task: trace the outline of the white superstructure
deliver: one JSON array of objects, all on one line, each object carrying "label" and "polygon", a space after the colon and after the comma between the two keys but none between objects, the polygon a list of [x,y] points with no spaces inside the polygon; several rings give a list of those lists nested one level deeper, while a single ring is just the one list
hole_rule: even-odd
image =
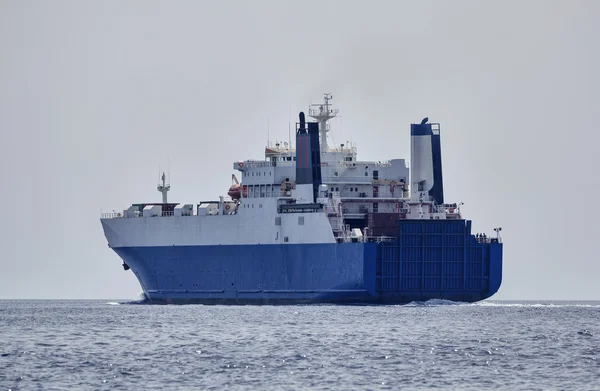
[{"label": "white superstructure", "polygon": [[284,144],[267,145],[264,160],[246,160],[233,163],[233,168],[241,173],[240,181],[233,175],[234,182],[227,197],[223,196],[213,201],[201,201],[196,204],[167,204],[167,193],[170,189],[163,172],[162,183],[156,188],[162,193],[162,203],[133,205],[119,214],[106,214],[102,216],[102,224],[111,247],[143,246],[170,246],[232,244],[333,243],[337,241],[368,240],[374,237],[385,237],[387,227],[378,222],[386,215],[402,219],[434,219],[461,218],[456,204],[437,204],[427,191],[431,190],[435,180],[432,167],[431,140],[424,136],[411,136],[412,173],[405,159],[393,159],[385,161],[358,161],[355,146],[342,144],[330,147],[327,142],[328,121],[339,113],[332,107],[330,94],[325,94],[324,103],[309,106],[309,115],[319,122],[321,183],[315,200],[312,185],[296,185],[296,150],[292,145]]}]

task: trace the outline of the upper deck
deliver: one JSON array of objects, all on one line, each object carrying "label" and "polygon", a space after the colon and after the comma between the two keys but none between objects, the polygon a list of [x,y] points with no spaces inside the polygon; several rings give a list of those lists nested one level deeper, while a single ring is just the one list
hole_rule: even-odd
[{"label": "upper deck", "polygon": [[[357,147],[351,143],[330,146],[326,141],[327,135],[331,130],[327,121],[337,115],[338,111],[332,108],[330,102],[331,96],[326,94],[324,105],[311,105],[309,114],[319,121],[309,123],[310,134],[305,130],[304,113],[300,113],[300,122],[296,124],[296,144],[301,146],[299,153],[291,142],[268,144],[265,148],[264,160],[246,160],[233,162],[233,169],[242,173],[240,182],[234,174],[234,181],[228,193],[231,197],[221,197],[217,200],[190,204],[167,204],[165,193],[171,189],[162,176],[162,183],[156,188],[163,194],[163,202],[159,204],[135,204],[122,212],[103,213],[102,219],[125,218],[151,218],[233,216],[246,220],[256,220],[258,225],[270,224],[269,219],[274,219],[284,212],[303,213],[321,212],[326,214],[335,233],[345,235],[352,230],[370,231],[362,234],[386,232],[399,220],[461,220],[460,204],[444,203],[441,172],[440,129],[439,124],[427,124],[427,117],[418,125],[411,125],[411,156],[413,163],[410,172],[407,160],[400,158],[377,161],[359,161]],[[297,167],[297,156],[305,163],[303,167]],[[302,172],[300,182],[296,184],[298,172]],[[317,185],[321,195],[316,199]],[[313,207],[321,202],[322,208]],[[310,146],[306,140],[312,140]]]}]

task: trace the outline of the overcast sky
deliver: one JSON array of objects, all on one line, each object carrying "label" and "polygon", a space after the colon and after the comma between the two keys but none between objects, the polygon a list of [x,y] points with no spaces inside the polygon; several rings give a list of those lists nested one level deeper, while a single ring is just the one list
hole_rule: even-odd
[{"label": "overcast sky", "polygon": [[321,100],[323,92],[331,92],[341,117],[331,123],[334,142],[355,141],[360,159],[410,158],[409,127],[424,117],[441,124],[444,186],[447,201],[464,202],[464,216],[473,220],[474,233],[503,226],[504,252],[503,284],[495,299],[600,299],[599,221],[598,124],[600,117],[600,2],[596,1],[269,1],[0,1],[0,109],[1,153],[0,298],[136,298],[142,290],[131,271],[124,272],[119,257],[108,248],[99,221],[100,211],[120,210],[135,202],[160,201],[156,186],[159,165],[170,165],[172,189],[169,200],[191,203],[225,194],[231,182],[232,161],[262,158],[270,122],[270,138],[288,139],[288,107],[295,121],[297,112]]}]

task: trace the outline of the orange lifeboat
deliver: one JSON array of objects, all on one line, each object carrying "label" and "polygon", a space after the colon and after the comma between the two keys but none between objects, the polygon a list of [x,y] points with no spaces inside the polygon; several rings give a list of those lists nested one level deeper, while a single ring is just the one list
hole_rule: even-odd
[{"label": "orange lifeboat", "polygon": [[231,200],[239,200],[241,197],[241,187],[237,179],[234,174],[232,174],[232,178],[233,184],[231,185],[227,194],[233,199]]},{"label": "orange lifeboat", "polygon": [[237,200],[241,198],[241,190],[239,185],[232,185],[229,190],[227,194],[233,199],[231,200]]}]

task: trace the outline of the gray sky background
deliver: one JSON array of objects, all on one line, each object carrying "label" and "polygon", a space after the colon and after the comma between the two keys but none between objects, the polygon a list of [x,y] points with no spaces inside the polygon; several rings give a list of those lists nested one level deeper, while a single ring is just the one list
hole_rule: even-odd
[{"label": "gray sky background", "polygon": [[193,202],[225,194],[231,182],[232,162],[247,158],[262,159],[269,120],[271,140],[288,138],[288,104],[295,122],[298,113],[330,91],[342,117],[331,123],[335,142],[355,141],[360,159],[409,158],[409,125],[427,116],[442,126],[442,157],[447,201],[465,202],[463,211],[478,233],[501,225],[505,245],[503,285],[494,299],[600,299],[598,245],[600,209],[594,203],[600,187],[597,158],[600,109],[599,1],[338,1],[176,1],[4,1],[0,1],[0,114],[2,182],[0,232],[0,298],[136,298],[142,290],[132,273],[122,271],[120,258],[108,248],[99,221],[100,211],[120,210],[134,202],[160,201],[156,186],[159,163],[165,168],[170,159],[171,183],[170,201]]}]

